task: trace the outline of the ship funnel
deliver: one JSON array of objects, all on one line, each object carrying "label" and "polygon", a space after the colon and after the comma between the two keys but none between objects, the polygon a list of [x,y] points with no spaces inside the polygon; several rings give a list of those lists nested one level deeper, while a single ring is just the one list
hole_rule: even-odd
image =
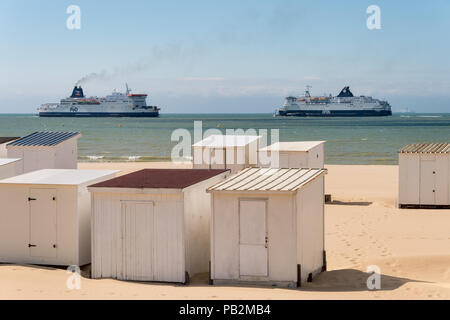
[{"label": "ship funnel", "polygon": [[352,97],[354,96],[350,90],[349,86],[345,86],[341,91],[337,97]]},{"label": "ship funnel", "polygon": [[79,87],[75,86],[72,93],[71,98],[84,98],[84,95],[83,90],[80,85]]}]

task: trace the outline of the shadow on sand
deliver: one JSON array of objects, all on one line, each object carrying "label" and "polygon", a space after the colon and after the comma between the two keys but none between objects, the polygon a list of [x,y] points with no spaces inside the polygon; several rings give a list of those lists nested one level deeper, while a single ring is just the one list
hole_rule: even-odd
[{"label": "shadow on sand", "polygon": [[325,203],[328,205],[342,205],[359,206],[369,206],[373,203],[371,202],[366,201],[354,202],[342,201],[336,200],[334,200],[330,202]]},{"label": "shadow on sand", "polygon": [[[343,292],[360,291],[370,291],[367,285],[367,280],[372,274],[353,269],[341,269],[339,270],[334,270],[322,273],[314,278],[313,282],[305,284],[299,289],[303,291]],[[381,274],[380,282],[381,288],[377,291],[388,291],[397,289],[407,283],[412,282],[424,282],[405,278],[396,277]]]},{"label": "shadow on sand", "polygon": [[[351,269],[342,269],[324,272],[316,276],[311,283],[303,283],[301,288],[287,289],[284,290],[297,290],[305,292],[346,292],[371,291],[367,286],[367,280],[371,274],[363,272],[359,270]],[[179,283],[154,282],[132,281],[116,280],[122,282],[129,282],[137,284],[149,286],[154,285],[181,286],[202,287],[215,287],[208,284],[208,273],[201,273],[193,277],[187,285]],[[397,289],[407,283],[412,282],[419,282],[423,283],[426,281],[421,281],[385,275],[381,275],[381,288],[377,291],[388,291]],[[3,266],[16,267],[14,266],[45,270],[66,270],[66,267],[59,267],[35,265],[15,264],[7,264],[0,263],[0,268]],[[280,289],[279,287],[254,285],[242,286],[244,285],[217,285],[217,287],[243,287],[248,288],[250,287],[264,289]],[[90,265],[81,267],[81,276],[86,279],[90,279]]]},{"label": "shadow on sand", "polygon": [[[293,289],[284,289],[287,290],[297,290],[305,292],[345,292],[372,291],[367,286],[367,280],[372,275],[359,270],[351,269],[340,269],[321,273],[315,277],[311,283],[306,283],[302,284],[302,287]],[[385,275],[381,275],[381,287],[378,291],[388,291],[395,290],[404,285],[411,282],[424,282],[415,280]],[[199,274],[194,277],[189,285],[198,287],[208,285],[208,274]],[[254,287],[264,289],[281,289],[278,287],[262,286],[254,285],[244,286],[247,287]],[[235,287],[238,285],[217,285],[220,286],[231,286]]]}]

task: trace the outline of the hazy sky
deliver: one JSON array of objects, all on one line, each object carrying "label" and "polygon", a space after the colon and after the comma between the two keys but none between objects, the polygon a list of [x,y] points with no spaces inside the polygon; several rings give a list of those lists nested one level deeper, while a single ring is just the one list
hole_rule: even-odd
[{"label": "hazy sky", "polygon": [[[282,103],[285,95],[302,93],[307,84],[312,85],[312,94],[338,93],[343,86],[350,85],[354,94],[388,99],[395,111],[407,108],[420,112],[450,112],[450,0],[418,1],[394,0],[312,1],[249,0],[197,1],[136,1],[42,0],[38,1],[0,0],[0,112],[34,112],[40,103],[55,102],[69,95],[75,83],[88,74],[97,73],[82,86],[87,95],[106,95],[115,88],[123,90],[125,81],[136,92],[149,93],[148,103],[160,105],[164,112],[271,112]],[[67,7],[73,4],[81,7],[81,30],[70,30],[66,28]],[[367,30],[367,7],[373,3],[381,7],[381,30]]]}]

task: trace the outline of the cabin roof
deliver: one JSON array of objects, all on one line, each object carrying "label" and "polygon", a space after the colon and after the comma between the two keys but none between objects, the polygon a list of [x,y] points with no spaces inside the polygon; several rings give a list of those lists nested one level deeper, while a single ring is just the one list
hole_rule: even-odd
[{"label": "cabin roof", "polygon": [[244,146],[252,142],[261,138],[261,136],[241,135],[211,135],[206,138],[198,142],[193,145],[195,147],[202,147],[200,146],[209,147],[214,147],[218,148],[223,147],[237,147]]},{"label": "cabin roof", "polygon": [[228,191],[251,192],[267,191],[280,192],[293,192],[298,190],[311,181],[327,171],[324,169],[283,168],[248,168],[230,177],[223,182],[217,184],[209,188],[208,191]]},{"label": "cabin roof", "polygon": [[31,172],[6,179],[0,181],[0,185],[9,184],[24,184],[47,185],[78,185],[91,182],[95,182],[96,179],[115,174],[121,171],[116,170],[87,170],[65,169],[45,169]]},{"label": "cabin roof", "polygon": [[450,143],[421,143],[417,144],[408,144],[398,151],[400,153],[450,153]]},{"label": "cabin roof", "polygon": [[229,170],[217,169],[145,169],[125,175],[106,181],[89,186],[95,188],[130,188],[134,189],[153,188],[176,189],[182,189],[208,179],[225,172]]},{"label": "cabin roof", "polygon": [[259,151],[308,151],[313,148],[326,142],[324,141],[295,141],[291,142],[277,142],[273,144],[260,149]]},{"label": "cabin roof", "polygon": [[2,144],[15,140],[19,139],[21,137],[0,137],[0,144]]},{"label": "cabin roof", "polygon": [[77,132],[35,132],[31,134],[12,142],[7,145],[10,146],[55,146],[65,141],[77,136],[81,136],[81,133]]}]

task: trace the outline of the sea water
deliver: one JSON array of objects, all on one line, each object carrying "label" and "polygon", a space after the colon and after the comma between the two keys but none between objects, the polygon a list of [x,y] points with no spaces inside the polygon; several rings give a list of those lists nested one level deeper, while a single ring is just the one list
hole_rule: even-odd
[{"label": "sea water", "polygon": [[321,118],[277,118],[270,114],[163,114],[158,118],[40,118],[36,115],[22,114],[2,114],[0,118],[0,136],[22,136],[37,131],[80,131],[83,137],[79,140],[79,161],[170,161],[171,150],[178,143],[171,140],[172,131],[183,127],[193,133],[194,121],[202,121],[203,129],[218,128],[225,133],[226,129],[267,129],[270,136],[270,129],[279,129],[280,141],[325,140],[325,163],[330,164],[397,164],[397,151],[406,144],[424,142],[450,142],[450,114],[395,114],[391,117]]}]

